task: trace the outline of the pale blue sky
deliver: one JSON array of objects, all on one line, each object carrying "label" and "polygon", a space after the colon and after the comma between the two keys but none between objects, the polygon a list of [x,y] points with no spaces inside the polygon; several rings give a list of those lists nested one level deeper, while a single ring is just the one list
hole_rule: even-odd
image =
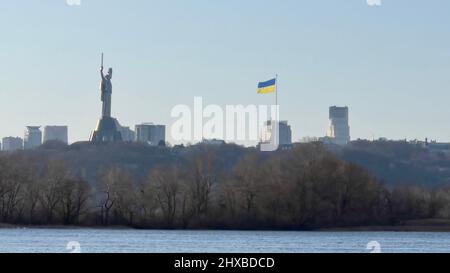
[{"label": "pale blue sky", "polygon": [[68,6],[64,0],[0,0],[0,136],[22,136],[25,125],[69,125],[70,141],[87,140],[100,112],[98,67],[100,51],[105,51],[105,65],[114,67],[113,113],[124,126],[146,121],[170,125],[174,121],[169,112],[176,103],[192,105],[194,96],[203,96],[206,104],[259,104],[272,102],[272,97],[256,95],[256,83],[279,73],[281,116],[292,124],[294,141],[306,136],[324,136],[328,122],[328,105],[349,105],[352,138],[386,137],[391,138],[430,138],[450,142],[450,0],[384,0],[381,7],[369,7],[364,0],[158,0],[81,0],[81,6]]}]

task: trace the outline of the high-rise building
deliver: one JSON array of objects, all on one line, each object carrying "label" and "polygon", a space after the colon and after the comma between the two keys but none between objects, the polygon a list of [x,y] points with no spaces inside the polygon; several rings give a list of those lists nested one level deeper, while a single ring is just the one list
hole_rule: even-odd
[{"label": "high-rise building", "polygon": [[161,142],[165,142],[165,125],[156,125],[152,123],[144,123],[135,126],[136,140],[138,142],[144,142],[149,144],[153,146],[158,146]]},{"label": "high-rise building", "polygon": [[350,142],[350,131],[349,122],[348,107],[341,107],[333,106],[329,108],[329,115],[330,125],[328,131],[327,136],[334,144],[341,145],[345,145]]},{"label": "high-rise building", "polygon": [[66,144],[68,144],[68,127],[66,126],[45,126],[44,129],[44,143],[48,141],[54,140],[62,142]]},{"label": "high-rise building", "polygon": [[[288,121],[278,121],[278,144],[280,149],[287,149],[292,147],[292,134],[291,127],[292,126],[288,125]],[[275,137],[274,132],[276,129],[277,122],[273,120],[265,121],[262,132],[261,141],[263,143],[268,143],[270,142],[275,143],[273,138]]]},{"label": "high-rise building", "polygon": [[27,130],[25,130],[24,145],[24,149],[32,149],[37,147],[41,145],[42,143],[42,133],[40,129],[40,126],[27,126]]},{"label": "high-rise building", "polygon": [[280,121],[279,123],[280,141],[280,145],[288,145],[286,146],[292,145],[292,133],[291,126],[287,124],[289,123],[286,121]]},{"label": "high-rise building", "polygon": [[22,150],[23,148],[23,139],[18,137],[6,137],[2,139],[2,150],[5,151],[13,151]]}]

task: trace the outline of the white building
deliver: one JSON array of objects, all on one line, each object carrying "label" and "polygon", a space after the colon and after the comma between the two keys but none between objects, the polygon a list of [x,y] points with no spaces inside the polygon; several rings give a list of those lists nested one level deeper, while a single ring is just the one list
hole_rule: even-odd
[{"label": "white building", "polygon": [[[292,133],[291,126],[287,124],[289,123],[286,121],[279,121],[278,124],[278,142],[280,149],[282,149],[291,148],[292,144]],[[276,137],[275,132],[277,123],[273,120],[270,120],[265,122],[263,128],[261,138],[261,143],[275,143],[274,137]]]},{"label": "white building", "polygon": [[68,144],[68,127],[66,126],[45,126],[44,129],[44,143],[53,140],[63,142],[63,143]]},{"label": "white building", "polygon": [[22,150],[23,148],[23,139],[19,137],[6,137],[2,139],[2,150],[5,151],[13,151]]},{"label": "white building", "polygon": [[42,133],[40,129],[40,126],[27,126],[27,130],[25,130],[24,143],[24,149],[32,149],[37,147],[41,145],[42,143]]},{"label": "white building", "polygon": [[329,108],[329,117],[330,123],[328,131],[327,136],[332,143],[339,145],[347,145],[350,141],[350,131],[349,122],[348,107],[341,107],[333,106]]},{"label": "white building", "polygon": [[165,143],[165,125],[156,125],[152,123],[144,123],[135,126],[136,141],[139,142],[144,142],[149,144],[153,146],[158,146],[161,142]]}]

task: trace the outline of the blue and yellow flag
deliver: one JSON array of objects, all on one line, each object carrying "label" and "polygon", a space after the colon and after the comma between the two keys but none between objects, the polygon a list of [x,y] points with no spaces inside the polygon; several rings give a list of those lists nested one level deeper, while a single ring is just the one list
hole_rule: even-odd
[{"label": "blue and yellow flag", "polygon": [[258,88],[257,93],[260,94],[266,94],[276,92],[276,78],[273,79],[265,82],[261,82],[258,84]]}]

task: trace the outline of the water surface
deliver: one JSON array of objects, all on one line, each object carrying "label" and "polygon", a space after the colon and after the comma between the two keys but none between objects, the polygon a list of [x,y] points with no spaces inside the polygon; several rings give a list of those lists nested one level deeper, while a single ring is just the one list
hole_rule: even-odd
[{"label": "water surface", "polygon": [[0,229],[0,252],[19,252],[60,253],[69,252],[67,244],[74,241],[79,243],[81,252],[86,253],[115,253],[119,252],[132,253],[178,253],[191,252],[200,253],[209,252],[232,253],[238,252],[293,253],[332,253],[336,252],[343,253],[351,252],[362,253],[370,252],[367,248],[367,244],[372,241],[379,243],[382,252],[450,252],[450,233],[440,232],[303,232],[281,231],[197,231],[175,230],[126,230],[90,229],[49,229],[18,228],[14,229]]}]

